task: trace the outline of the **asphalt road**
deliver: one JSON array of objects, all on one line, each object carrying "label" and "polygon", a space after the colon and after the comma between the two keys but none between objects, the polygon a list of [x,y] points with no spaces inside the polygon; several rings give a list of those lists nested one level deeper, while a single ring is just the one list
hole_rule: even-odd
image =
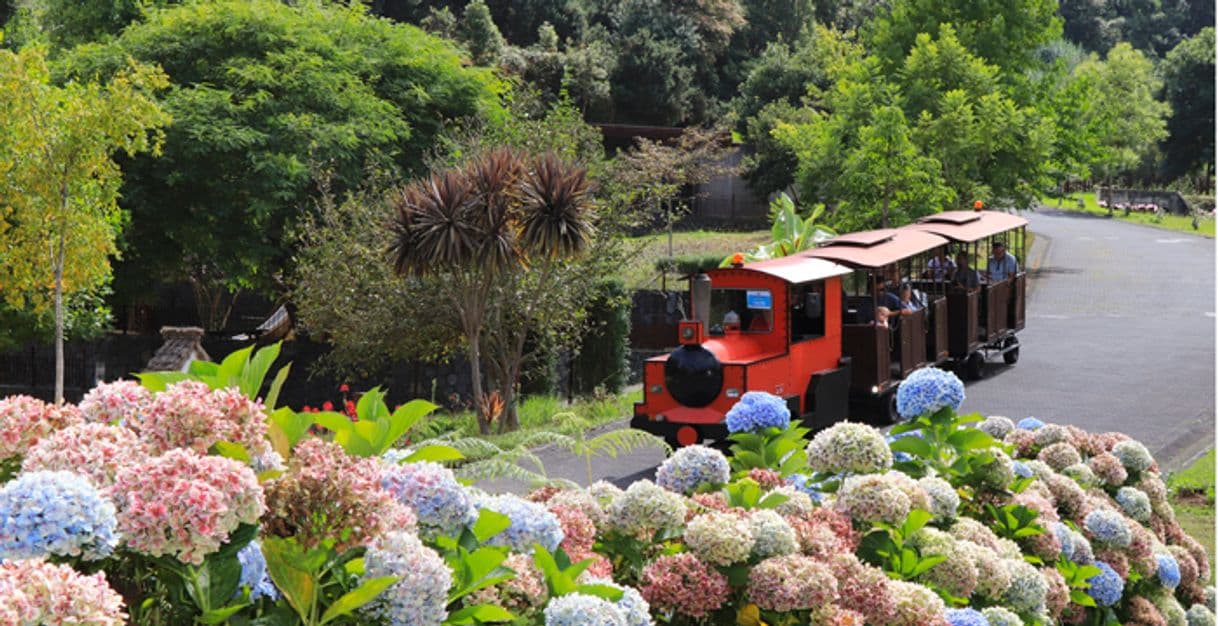
[{"label": "asphalt road", "polygon": [[[1144,442],[1164,467],[1176,470],[1215,442],[1215,240],[1105,218],[1047,210],[1026,214],[1036,238],[1025,262],[1030,275],[1026,330],[1020,332],[1021,352],[1018,364],[989,363],[985,379],[968,383],[962,411],[1019,418],[1030,416],[1096,431],[1120,430]],[[664,455],[659,450],[643,449],[616,457],[593,459],[593,477],[625,485],[640,478],[650,478]],[[587,483],[585,462],[555,449],[540,452],[548,475]],[[500,482],[493,487],[521,490],[523,486]]]}]

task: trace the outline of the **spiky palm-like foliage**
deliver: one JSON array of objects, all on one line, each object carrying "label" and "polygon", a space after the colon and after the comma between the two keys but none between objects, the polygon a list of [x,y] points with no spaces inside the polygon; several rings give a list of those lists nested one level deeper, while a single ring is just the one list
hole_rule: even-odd
[{"label": "spiky palm-like foliage", "polygon": [[[480,407],[486,405],[482,375],[482,342],[484,333],[502,334],[503,328],[486,328],[488,320],[505,319],[510,316],[492,314],[495,307],[519,307],[513,317],[529,321],[536,299],[525,296],[512,302],[495,301],[496,287],[511,284],[518,273],[527,270],[535,259],[546,263],[535,289],[551,289],[557,274],[550,265],[579,254],[589,245],[593,232],[593,207],[585,170],[549,154],[535,159],[507,148],[484,150],[463,166],[439,171],[405,186],[394,199],[395,216],[390,226],[393,234],[390,250],[394,267],[398,274],[437,278],[455,313],[466,339],[474,404],[477,408],[481,432],[490,432],[490,419]],[[525,343],[522,336],[508,341],[507,367],[497,367],[506,413],[499,428],[506,431],[516,427],[514,400]]]}]

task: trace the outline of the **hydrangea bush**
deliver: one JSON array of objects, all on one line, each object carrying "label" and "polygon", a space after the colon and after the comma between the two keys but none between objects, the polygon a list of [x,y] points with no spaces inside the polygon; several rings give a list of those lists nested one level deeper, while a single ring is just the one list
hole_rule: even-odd
[{"label": "hydrangea bush", "polygon": [[[0,460],[20,470],[0,487],[0,624],[122,624],[188,624],[231,602],[233,623],[251,623],[259,616],[301,614],[301,623],[316,626],[327,609],[301,613],[291,607],[301,576],[325,589],[323,605],[359,588],[368,602],[331,622],[430,625],[482,622],[525,626],[773,624],[932,626],[1016,626],[1105,623],[1204,626],[1214,625],[1210,554],[1176,522],[1158,466],[1143,445],[1119,433],[1094,433],[1040,419],[957,415],[964,388],[952,374],[929,368],[915,373],[897,391],[903,421],[888,436],[866,425],[840,422],[808,438],[779,397],[759,392],[746,393],[728,415],[734,455],[697,445],[681,449],[659,467],[654,482],[640,480],[623,489],[603,481],[582,489],[547,485],[523,497],[484,493],[459,481],[450,469],[437,462],[402,462],[403,455],[353,456],[333,435],[284,439],[261,404],[236,392],[186,381],[152,393],[133,383],[110,383],[90,392],[80,407],[57,407],[22,397],[0,400]],[[138,571],[174,572],[186,593],[175,596],[134,576]],[[218,442],[240,443],[240,455]]]}]

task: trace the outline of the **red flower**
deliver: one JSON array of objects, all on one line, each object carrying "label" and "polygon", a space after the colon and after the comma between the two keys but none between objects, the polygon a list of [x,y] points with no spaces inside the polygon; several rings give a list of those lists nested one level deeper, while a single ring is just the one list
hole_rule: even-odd
[{"label": "red flower", "polygon": [[354,401],[348,399],[345,403],[345,413],[350,416],[353,420],[356,419],[357,415],[356,405]]},{"label": "red flower", "polygon": [[301,410],[301,412],[308,413],[313,411],[312,407],[308,405],[304,405]]},{"label": "red flower", "polygon": [[323,410],[328,411],[332,411],[334,407],[333,403],[327,400],[328,401],[323,402],[322,407]]},{"label": "red flower", "polygon": [[347,393],[350,391],[349,386],[345,383],[340,385],[339,390],[339,391],[343,393]]}]

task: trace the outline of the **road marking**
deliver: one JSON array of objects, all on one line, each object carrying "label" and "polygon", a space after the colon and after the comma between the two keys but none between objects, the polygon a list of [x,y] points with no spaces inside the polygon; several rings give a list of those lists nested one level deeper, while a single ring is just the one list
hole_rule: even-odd
[{"label": "road marking", "polygon": [[1104,239],[1107,240],[1118,240],[1121,239],[1117,236],[1105,236]]},{"label": "road marking", "polygon": [[1092,241],[1096,240],[1092,237],[1088,236],[1082,236],[1078,237],[1079,242],[1080,241]]},{"label": "road marking", "polygon": [[1177,238],[1170,239],[1156,239],[1156,243],[1172,244],[1177,243],[1187,242],[1189,239]]},{"label": "road marking", "polygon": [[1069,316],[1056,314],[1038,314],[1034,315],[1027,315],[1031,318],[1042,319],[1070,319]]},{"label": "road marking", "polygon": [[1215,312],[1210,311],[1212,312],[1204,312],[1204,316],[1212,318],[1216,317],[1216,316]]}]

